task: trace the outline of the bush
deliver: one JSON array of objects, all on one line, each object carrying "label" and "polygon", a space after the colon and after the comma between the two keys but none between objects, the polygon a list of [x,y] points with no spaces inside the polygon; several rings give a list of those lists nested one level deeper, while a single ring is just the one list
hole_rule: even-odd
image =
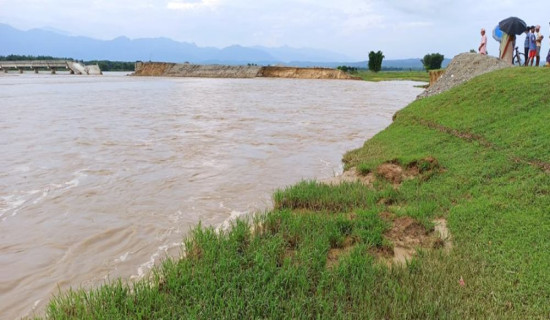
[{"label": "bush", "polygon": [[422,60],[421,61],[426,71],[440,69],[445,56],[438,53],[433,53],[431,54],[426,54]]},{"label": "bush", "polygon": [[357,69],[356,67],[346,66],[338,66],[337,69],[347,73],[357,73]]}]

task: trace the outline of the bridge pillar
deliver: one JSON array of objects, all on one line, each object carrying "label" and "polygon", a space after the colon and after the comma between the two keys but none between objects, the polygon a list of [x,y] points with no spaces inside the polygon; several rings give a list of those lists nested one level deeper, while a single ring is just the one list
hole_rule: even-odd
[{"label": "bridge pillar", "polygon": [[38,68],[34,68],[34,73],[36,74],[40,73],[39,72]]},{"label": "bridge pillar", "polygon": [[56,74],[56,68],[55,67],[51,67],[51,74]]},{"label": "bridge pillar", "polygon": [[24,72],[23,68],[19,68],[19,73],[21,74],[25,73]]}]

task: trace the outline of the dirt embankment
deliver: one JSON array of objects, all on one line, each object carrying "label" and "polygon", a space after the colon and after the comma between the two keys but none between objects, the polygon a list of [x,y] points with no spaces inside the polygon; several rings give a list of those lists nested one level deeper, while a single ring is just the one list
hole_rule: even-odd
[{"label": "dirt embankment", "polygon": [[132,75],[141,76],[163,76],[169,69],[175,65],[174,63],[147,63],[137,62],[135,65],[135,71]]},{"label": "dirt embankment", "polygon": [[286,67],[263,67],[260,72],[259,76],[263,77],[286,78],[313,79],[340,79],[345,80],[354,79],[356,78],[340,70],[335,69],[323,68],[308,68]]},{"label": "dirt embankment", "polygon": [[263,77],[286,78],[315,79],[355,79],[355,78],[340,70],[325,68],[307,68],[283,67],[236,66],[218,65],[206,65],[166,63],[158,62],[138,62],[133,75],[138,76],[155,76],[178,77],[193,77],[216,78],[248,78]]},{"label": "dirt embankment", "polygon": [[206,65],[184,64],[174,64],[165,74],[165,76],[180,77],[182,76],[189,77],[218,78],[255,78],[260,70],[260,67],[254,66],[238,66],[216,65]]},{"label": "dirt embankment", "polygon": [[424,98],[444,92],[477,76],[486,73],[500,69],[511,67],[509,63],[491,56],[483,55],[476,53],[463,53],[454,57],[443,73],[435,83],[431,84],[429,88],[417,97],[420,98]]},{"label": "dirt embankment", "polygon": [[154,62],[138,62],[136,64],[135,71],[133,75],[138,76],[154,76],[177,77],[194,77],[217,78],[252,78],[257,77],[261,67],[253,66],[236,66],[214,65],[198,65],[185,63],[185,64]]}]

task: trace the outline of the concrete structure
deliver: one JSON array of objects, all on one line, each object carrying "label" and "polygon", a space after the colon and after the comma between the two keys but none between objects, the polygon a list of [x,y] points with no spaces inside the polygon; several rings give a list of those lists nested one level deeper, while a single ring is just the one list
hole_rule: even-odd
[{"label": "concrete structure", "polygon": [[23,73],[25,69],[32,69],[37,74],[41,68],[51,70],[51,74],[55,74],[58,69],[64,69],[69,70],[71,74],[101,75],[102,73],[98,65],[85,66],[77,62],[65,60],[24,60],[20,61],[0,61],[0,69],[7,73],[9,69],[18,69],[20,73]]}]

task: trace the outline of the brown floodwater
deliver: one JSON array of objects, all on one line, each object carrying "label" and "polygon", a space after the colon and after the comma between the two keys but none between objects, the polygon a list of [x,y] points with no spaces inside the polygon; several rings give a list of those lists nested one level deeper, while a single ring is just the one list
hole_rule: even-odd
[{"label": "brown floodwater", "polygon": [[270,208],[272,191],[305,179],[324,179],[342,172],[341,158],[346,151],[359,147],[369,138],[390,124],[392,115],[412,101],[421,92],[412,81],[374,83],[358,81],[279,79],[260,79],[136,78],[113,74],[96,77],[38,74],[2,75],[0,80],[0,319],[11,319],[43,311],[50,297],[62,290],[81,287],[89,288],[119,277],[129,279],[142,277],[164,256],[178,254],[182,240],[197,223],[223,229],[233,218]]}]

